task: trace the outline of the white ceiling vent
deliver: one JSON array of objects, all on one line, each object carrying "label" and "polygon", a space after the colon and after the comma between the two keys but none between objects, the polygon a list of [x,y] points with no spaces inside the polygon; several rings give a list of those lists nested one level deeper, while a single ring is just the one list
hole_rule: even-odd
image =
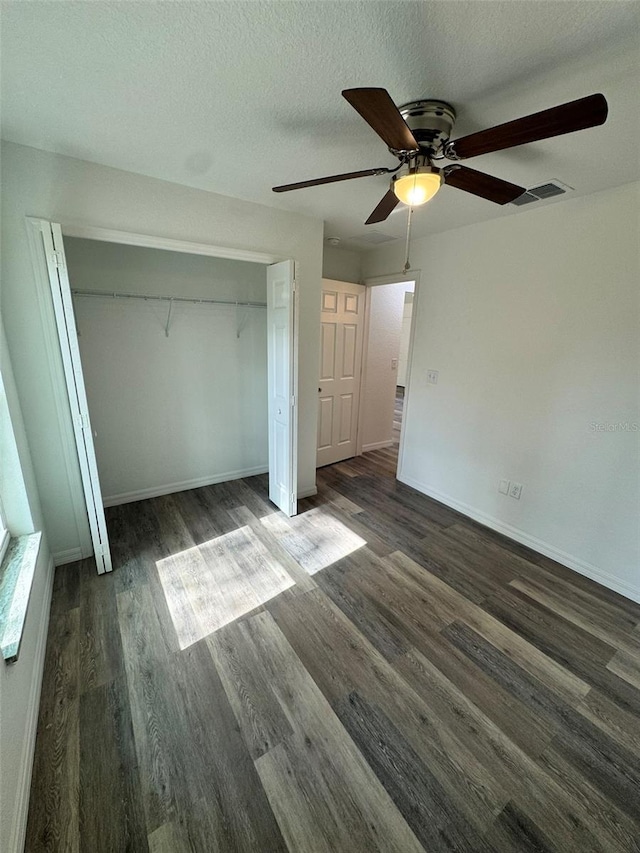
[{"label": "white ceiling vent", "polygon": [[393,236],[385,234],[379,231],[371,230],[362,235],[351,238],[353,241],[375,245],[384,243],[390,241],[396,240],[397,238]]},{"label": "white ceiling vent", "polygon": [[527,190],[521,195],[512,201],[511,205],[520,206],[547,199],[564,194],[574,189],[556,179],[552,179],[542,184]]}]

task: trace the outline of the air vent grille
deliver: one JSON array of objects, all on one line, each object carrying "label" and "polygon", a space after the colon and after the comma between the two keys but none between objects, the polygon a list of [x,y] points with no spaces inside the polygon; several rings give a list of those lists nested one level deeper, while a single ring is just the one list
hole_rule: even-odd
[{"label": "air vent grille", "polygon": [[529,193],[534,195],[541,199],[549,198],[555,196],[566,193],[565,189],[558,185],[550,182],[533,188],[528,191]]},{"label": "air vent grille", "polygon": [[527,191],[526,191],[521,195],[519,196],[510,203],[516,206],[521,206],[529,204],[540,200],[539,198]]},{"label": "air vent grille", "polygon": [[528,189],[520,196],[510,203],[515,206],[522,206],[564,194],[573,189],[573,188],[555,179]]}]

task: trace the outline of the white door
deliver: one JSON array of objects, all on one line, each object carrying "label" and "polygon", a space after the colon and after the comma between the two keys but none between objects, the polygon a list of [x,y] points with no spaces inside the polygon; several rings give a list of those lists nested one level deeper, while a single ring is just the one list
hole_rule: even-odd
[{"label": "white door", "polygon": [[317,467],[324,466],[356,455],[356,446],[363,344],[365,297],[366,288],[361,285],[323,279],[321,325],[321,350],[319,388]]},{"label": "white door", "polygon": [[41,222],[43,241],[67,390],[92,541],[98,573],[110,572],[112,568],[110,551],[88,408],[79,350],[76,327],[61,228],[57,223]]},{"label": "white door", "polygon": [[296,361],[297,339],[295,270],[293,261],[289,260],[267,267],[268,376],[269,460],[269,499],[289,517],[297,513],[297,420]]}]

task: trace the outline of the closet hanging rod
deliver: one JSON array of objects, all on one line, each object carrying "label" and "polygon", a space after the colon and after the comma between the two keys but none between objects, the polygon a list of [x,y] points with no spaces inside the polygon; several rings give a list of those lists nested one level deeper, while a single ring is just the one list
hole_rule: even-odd
[{"label": "closet hanging rod", "polygon": [[177,296],[149,295],[105,291],[78,289],[72,289],[71,291],[74,296],[98,296],[104,298],[116,298],[135,299],[172,302],[178,302],[198,304],[214,304],[243,307],[252,307],[267,308],[267,302],[241,301],[204,298],[197,298]]}]

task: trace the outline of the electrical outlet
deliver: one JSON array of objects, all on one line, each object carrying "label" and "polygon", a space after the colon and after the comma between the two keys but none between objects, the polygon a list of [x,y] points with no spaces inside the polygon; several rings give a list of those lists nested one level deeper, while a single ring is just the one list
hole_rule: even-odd
[{"label": "electrical outlet", "polygon": [[437,370],[427,370],[427,382],[434,385],[438,383],[438,379],[439,373]]},{"label": "electrical outlet", "polygon": [[499,484],[499,491],[501,494],[508,495],[510,488],[510,480],[502,479]]},{"label": "electrical outlet", "polygon": [[509,491],[509,496],[515,499],[520,499],[522,491],[523,485],[515,482],[512,482]]},{"label": "electrical outlet", "polygon": [[391,361],[391,368],[393,371],[397,370],[398,366],[398,359],[396,358],[392,358]]}]

